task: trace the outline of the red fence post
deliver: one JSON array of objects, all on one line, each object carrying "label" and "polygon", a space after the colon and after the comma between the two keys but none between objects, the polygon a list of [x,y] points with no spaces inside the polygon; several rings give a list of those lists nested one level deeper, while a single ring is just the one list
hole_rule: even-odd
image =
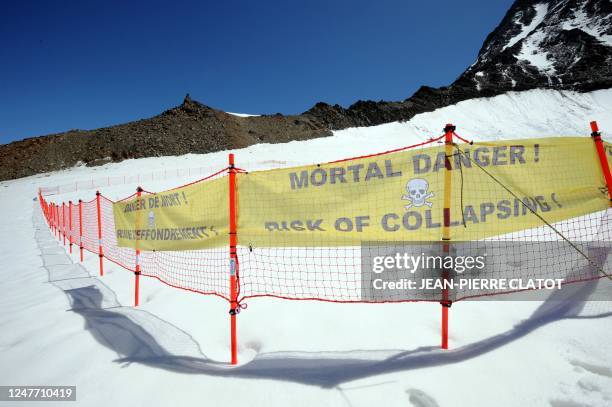
[{"label": "red fence post", "polygon": [[597,152],[605,179],[609,198],[610,202],[610,206],[612,207],[612,174],[611,174],[607,158],[599,130],[598,125],[596,121],[592,121],[590,124],[592,132],[591,135],[596,147]]},{"label": "red fence post", "polygon": [[[141,273],[140,268],[139,260],[140,252],[139,245],[139,241],[137,238],[135,241],[136,246],[135,261],[135,300],[134,305],[136,308],[139,304],[139,277]],[[140,211],[136,211],[136,223],[135,228],[137,232],[140,227]],[[137,187],[137,200],[140,200],[143,189],[141,187]]]},{"label": "red fence post", "polygon": [[97,216],[98,233],[99,253],[99,270],[100,276],[103,276],[103,257],[104,257],[103,253],[102,234],[101,211],[101,206],[100,197],[101,195],[99,191],[96,191]]},{"label": "red fence post", "polygon": [[82,215],[82,201],[80,198],[79,201],[78,209],[79,215],[79,239],[80,257],[80,261],[83,262],[83,249],[82,236],[83,232]]},{"label": "red fence post", "polygon": [[237,365],[237,350],[236,315],[238,311],[237,292],[237,278],[239,267],[237,252],[237,236],[236,213],[236,204],[235,200],[236,184],[235,180],[236,172],[234,165],[234,154],[229,154],[229,166],[228,170],[229,174],[229,237],[230,277],[230,335],[231,365]]},{"label": "red fence post", "polygon": [[72,201],[69,201],[69,253],[72,254],[73,235],[72,220]]},{"label": "red fence post", "polygon": [[[451,221],[451,193],[452,171],[451,162],[453,143],[453,133],[456,127],[451,124],[447,124],[444,129],[445,135],[445,161],[444,184],[444,198],[443,221],[443,233],[442,240],[443,251],[447,256],[450,252],[450,243],[451,237],[450,233]],[[442,307],[441,330],[442,331],[441,346],[442,349],[448,349],[449,317],[449,309],[452,303],[449,297],[448,288],[442,289],[442,299],[440,303]],[[450,271],[444,268],[442,276],[445,283],[448,280]]]},{"label": "red fence post", "polygon": [[66,231],[65,212],[65,204],[63,201],[62,206],[62,231],[63,241],[64,247],[66,244]]},{"label": "red fence post", "polygon": [[50,202],[49,207],[50,225],[51,231],[54,235],[55,233],[54,224],[55,222],[53,210],[53,204],[51,203]]}]

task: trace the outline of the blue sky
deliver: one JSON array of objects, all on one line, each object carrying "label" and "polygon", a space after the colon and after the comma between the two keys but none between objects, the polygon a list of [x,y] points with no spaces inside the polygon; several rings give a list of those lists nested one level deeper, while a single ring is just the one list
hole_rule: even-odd
[{"label": "blue sky", "polygon": [[246,113],[301,113],[318,101],[347,106],[360,99],[399,100],[407,98],[421,85],[440,86],[449,84],[473,61],[486,36],[499,22],[511,4],[511,0],[481,1],[474,0],[425,2],[402,0],[364,1],[360,0],[208,1],[89,1],[41,1],[5,2],[0,13],[0,143],[73,129],[92,129],[153,116],[180,103],[187,92],[197,101],[226,111]]}]

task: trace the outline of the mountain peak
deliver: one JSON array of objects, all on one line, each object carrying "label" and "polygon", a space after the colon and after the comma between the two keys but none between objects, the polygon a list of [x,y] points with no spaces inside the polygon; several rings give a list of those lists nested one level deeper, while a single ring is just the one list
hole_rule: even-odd
[{"label": "mountain peak", "polygon": [[519,0],[514,3],[498,26],[486,39],[475,63],[453,84],[467,90],[472,88],[486,96],[490,93],[499,93],[512,90],[525,90],[538,87],[585,91],[612,86],[612,2],[608,0]]}]

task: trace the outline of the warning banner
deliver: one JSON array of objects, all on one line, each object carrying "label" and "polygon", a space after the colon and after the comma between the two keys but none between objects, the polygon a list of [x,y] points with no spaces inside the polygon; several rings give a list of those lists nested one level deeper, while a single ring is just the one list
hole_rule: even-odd
[{"label": "warning banner", "polygon": [[[358,245],[363,241],[432,241],[441,239],[444,222],[445,192],[450,206],[450,236],[453,241],[477,240],[533,228],[606,209],[609,204],[604,180],[593,142],[589,137],[529,139],[454,145],[448,156],[444,144],[428,148],[415,149],[334,163],[238,174],[237,178],[238,202],[238,238],[240,244],[256,247],[317,246],[337,246]],[[451,172],[445,183],[445,171]],[[544,236],[529,235],[536,240]],[[548,227],[544,233],[552,234]]]},{"label": "warning banner", "polygon": [[114,203],[113,210],[117,246],[145,250],[187,250],[219,247],[228,245],[229,220],[228,215],[228,182],[225,177],[159,193],[142,195],[141,197]]}]

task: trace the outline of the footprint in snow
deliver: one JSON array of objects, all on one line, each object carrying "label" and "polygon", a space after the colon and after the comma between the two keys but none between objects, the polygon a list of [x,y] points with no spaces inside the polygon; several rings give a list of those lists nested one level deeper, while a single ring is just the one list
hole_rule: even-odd
[{"label": "footprint in snow", "polygon": [[426,393],[421,390],[415,389],[410,389],[406,390],[407,395],[408,393],[410,403],[414,407],[438,407],[438,403],[430,396]]}]

